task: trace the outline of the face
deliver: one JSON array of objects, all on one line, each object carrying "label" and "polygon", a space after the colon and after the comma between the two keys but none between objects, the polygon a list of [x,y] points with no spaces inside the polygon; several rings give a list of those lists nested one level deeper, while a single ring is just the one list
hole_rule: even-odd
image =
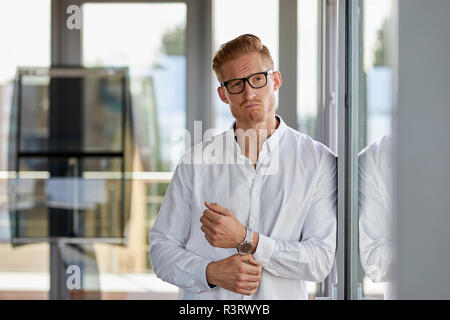
[{"label": "face", "polygon": [[[244,91],[239,94],[230,94],[225,87],[219,87],[218,92],[220,97],[223,102],[229,104],[232,113],[238,125],[250,127],[274,117],[276,100],[275,93],[281,85],[281,74],[277,71],[267,76],[267,84],[262,88],[254,89],[246,81]],[[223,82],[233,79],[247,77],[255,73],[266,71],[270,68],[258,52],[253,52],[239,57],[224,64],[221,68]]]}]

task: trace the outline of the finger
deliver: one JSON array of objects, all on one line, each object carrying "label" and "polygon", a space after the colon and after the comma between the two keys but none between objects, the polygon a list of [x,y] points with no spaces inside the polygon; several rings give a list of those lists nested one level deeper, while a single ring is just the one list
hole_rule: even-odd
[{"label": "finger", "polygon": [[243,282],[239,284],[239,288],[245,290],[253,290],[258,288],[259,284],[259,282]]},{"label": "finger", "polygon": [[245,273],[251,275],[255,275],[260,276],[262,268],[261,266],[257,266],[251,265],[247,263],[246,263],[243,269]]},{"label": "finger", "polygon": [[222,216],[222,215],[213,211],[208,209],[203,212],[203,216],[210,220],[210,221],[214,223],[218,223]]},{"label": "finger", "polygon": [[255,266],[260,266],[260,264],[254,259],[253,255],[249,254],[243,257],[243,261]]},{"label": "finger", "polygon": [[208,208],[217,213],[228,216],[232,214],[231,213],[228,209],[223,207],[220,205],[216,203],[210,203],[206,201],[205,200],[205,204]]},{"label": "finger", "polygon": [[238,293],[246,295],[250,295],[249,296],[253,294],[257,291],[259,284],[252,283],[248,283],[243,285],[237,291],[237,293]]},{"label": "finger", "polygon": [[201,223],[205,226],[211,229],[212,229],[212,228],[215,224],[215,223],[206,217],[204,216],[203,215],[200,219]]},{"label": "finger", "polygon": [[252,268],[256,268],[258,274],[261,274],[262,270],[262,268],[261,264],[256,261],[252,256],[253,255],[248,255],[250,256],[247,261],[246,260],[247,265],[251,266]]},{"label": "finger", "polygon": [[205,235],[212,236],[213,232],[211,229],[204,225],[201,226],[201,231],[205,233]]},{"label": "finger", "polygon": [[211,237],[206,234],[205,233],[205,238],[208,242],[211,246],[212,245],[212,241]]},{"label": "finger", "polygon": [[260,276],[256,275],[249,274],[245,274],[241,276],[243,280],[244,281],[249,283],[258,284],[261,278]]},{"label": "finger", "polygon": [[243,295],[251,296],[257,291],[255,290],[242,289],[236,292]]}]

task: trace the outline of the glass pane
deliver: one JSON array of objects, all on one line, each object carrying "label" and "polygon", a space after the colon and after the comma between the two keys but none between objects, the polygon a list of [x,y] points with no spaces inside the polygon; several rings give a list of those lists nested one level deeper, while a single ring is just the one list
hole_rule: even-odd
[{"label": "glass pane", "polygon": [[179,150],[180,143],[184,147],[183,141],[173,141],[172,134],[177,130],[185,128],[186,96],[186,70],[185,47],[186,5],[182,3],[160,4],[89,4],[83,4],[82,51],[83,66],[96,67],[125,66],[129,68],[134,131],[142,163],[141,171],[173,171],[179,159],[171,154],[173,150]]},{"label": "glass pane", "polygon": [[22,158],[19,162],[19,175],[14,184],[16,189],[15,198],[11,200],[13,225],[12,233],[17,241],[31,240],[35,238],[62,237],[112,238],[121,236],[123,223],[121,214],[122,210],[123,196],[121,180],[121,159],[104,158],[100,159],[88,159],[79,161],[75,158],[65,159],[52,159],[37,157],[35,158]]},{"label": "glass pane", "polygon": [[321,78],[320,74],[321,54],[319,48],[321,36],[319,32],[320,15],[319,10],[319,1],[315,0],[298,0],[298,69],[297,73],[298,77],[297,90],[298,94],[297,99],[298,130],[309,135],[314,139],[320,139],[316,127],[317,115],[320,105],[320,82]]},{"label": "glass pane", "polygon": [[[297,3],[297,96],[297,129],[301,132],[310,136],[317,141],[324,141],[324,137],[319,132],[319,120],[318,113],[322,111],[320,98],[322,85],[321,81],[322,59],[321,42],[323,35],[320,27],[322,11],[321,0],[298,0]],[[309,299],[319,299],[331,295],[331,288],[336,281],[336,270],[335,266],[326,280],[321,283],[308,282],[308,287]]]},{"label": "glass pane", "polygon": [[[46,75],[40,75],[34,76],[26,75],[21,78],[22,85],[20,89],[20,135],[21,139],[19,152],[42,152],[47,151],[66,152],[119,152],[123,151],[122,140],[122,123],[124,104],[122,91],[124,85],[122,76],[106,76],[86,75],[82,77],[50,77]],[[82,112],[78,111],[81,106]],[[29,68],[30,71],[37,70]]]},{"label": "glass pane", "polygon": [[128,67],[130,76],[131,106],[133,118],[133,130],[136,147],[130,182],[132,186],[130,217],[126,225],[127,247],[121,247],[103,244],[94,245],[99,268],[102,299],[177,299],[177,287],[162,281],[154,275],[148,257],[149,249],[148,234],[156,217],[171,178],[171,174],[185,148],[184,140],[178,138],[180,130],[186,129],[186,47],[185,43],[187,7],[185,3],[88,3],[83,5],[82,48],[83,65],[93,67],[103,66]]},{"label": "glass pane", "polygon": [[[244,1],[236,0],[214,0],[213,5],[213,53],[217,51],[221,45],[243,34],[249,33],[258,36],[265,45],[269,48],[277,71],[279,56],[278,52],[279,0],[248,0]],[[220,132],[229,129],[234,120],[228,105],[224,104],[220,99],[216,91],[219,84],[214,74],[213,95],[215,98],[214,102],[215,118],[215,127]]]},{"label": "glass pane", "polygon": [[8,136],[11,131],[11,114],[14,90],[14,80],[18,66],[48,67],[50,63],[50,0],[2,0],[0,4],[0,27],[1,33],[0,50],[1,54],[0,65],[0,299],[47,299],[49,286],[49,246],[45,243],[30,245],[23,247],[14,247],[10,244],[11,236],[11,222],[8,207],[8,198],[11,190],[7,187],[10,181],[14,181],[14,177],[7,167],[11,164],[11,159],[8,159],[8,149],[15,146],[9,145]]},{"label": "glass pane", "polygon": [[395,263],[393,226],[395,219],[393,208],[392,133],[391,127],[394,80],[393,76],[396,68],[395,31],[396,16],[395,11],[396,1],[388,0],[363,0],[361,4],[361,38],[362,42],[360,80],[359,134],[360,152],[358,157],[359,167],[359,235],[360,260],[363,273],[362,290],[363,297],[374,299],[393,299],[393,264]]}]

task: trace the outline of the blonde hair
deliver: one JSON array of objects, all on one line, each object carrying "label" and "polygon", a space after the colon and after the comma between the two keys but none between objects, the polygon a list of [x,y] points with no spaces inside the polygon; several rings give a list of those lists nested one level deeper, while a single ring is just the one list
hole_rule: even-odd
[{"label": "blonde hair", "polygon": [[221,72],[220,68],[226,63],[248,53],[257,52],[262,56],[264,60],[268,65],[270,69],[274,69],[274,63],[269,50],[266,46],[262,44],[261,40],[257,36],[250,34],[244,34],[226,43],[221,45],[219,50],[214,55],[212,63],[212,67],[218,79],[221,81]]}]

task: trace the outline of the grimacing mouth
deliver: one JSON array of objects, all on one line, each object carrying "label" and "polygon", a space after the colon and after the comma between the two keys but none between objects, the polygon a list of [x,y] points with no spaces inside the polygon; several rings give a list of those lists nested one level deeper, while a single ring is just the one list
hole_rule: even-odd
[{"label": "grimacing mouth", "polygon": [[245,102],[243,103],[241,108],[245,109],[250,106],[258,106],[262,105],[262,102],[258,101],[252,101],[248,102]]}]

